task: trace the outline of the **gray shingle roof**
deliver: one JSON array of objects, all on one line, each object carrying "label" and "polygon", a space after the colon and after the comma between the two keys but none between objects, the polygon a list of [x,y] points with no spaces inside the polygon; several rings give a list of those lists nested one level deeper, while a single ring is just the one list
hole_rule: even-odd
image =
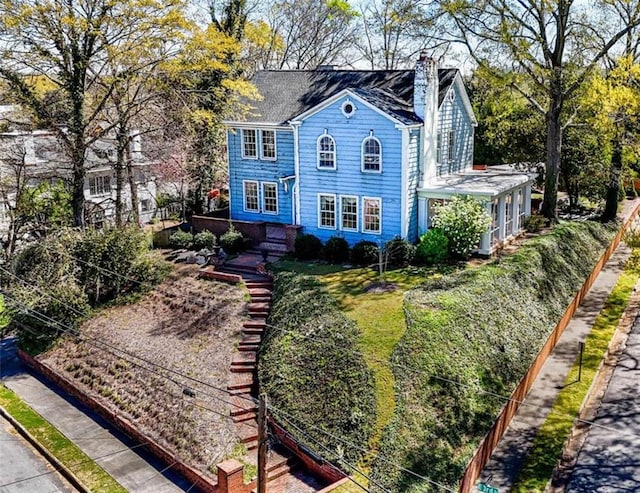
[{"label": "gray shingle roof", "polygon": [[[409,124],[423,121],[413,113],[413,94],[414,70],[386,70],[374,71],[328,70],[301,71],[289,70],[277,71],[273,70],[258,71],[252,81],[263,98],[259,101],[248,101],[254,109],[245,117],[247,121],[259,123],[273,123],[282,124],[307,111],[343,90],[349,89],[378,108],[402,122]],[[457,69],[439,69],[439,102],[441,103],[448,89],[454,81]]]}]

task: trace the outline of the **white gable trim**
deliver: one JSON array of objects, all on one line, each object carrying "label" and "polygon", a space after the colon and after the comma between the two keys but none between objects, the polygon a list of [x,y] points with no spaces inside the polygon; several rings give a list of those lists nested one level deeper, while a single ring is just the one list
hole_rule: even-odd
[{"label": "white gable trim", "polygon": [[439,108],[447,101],[450,93],[454,90],[455,85],[458,89],[458,93],[464,107],[467,112],[471,122],[474,127],[478,125],[478,122],[474,112],[463,81],[459,70],[455,77],[453,83],[449,87],[446,94],[442,101]]},{"label": "white gable trim", "polygon": [[264,128],[270,130],[286,130],[290,131],[292,130],[291,126],[282,124],[272,123],[259,122],[245,121],[240,122],[238,121],[232,121],[224,120],[222,123],[229,128],[237,128],[239,129],[244,128],[248,128],[255,129]]},{"label": "white gable trim", "polygon": [[323,110],[343,97],[347,96],[374,111],[397,125],[404,125],[402,122],[365,100],[361,97],[348,89],[344,89],[314,107],[295,117],[290,122],[301,122]]}]

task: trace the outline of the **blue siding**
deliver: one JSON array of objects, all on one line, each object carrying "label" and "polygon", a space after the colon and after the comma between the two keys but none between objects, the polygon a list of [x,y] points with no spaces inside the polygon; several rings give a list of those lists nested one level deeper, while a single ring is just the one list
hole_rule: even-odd
[{"label": "blue siding", "polygon": [[407,179],[407,190],[405,191],[407,199],[408,229],[406,240],[413,242],[417,242],[418,238],[418,207],[417,188],[419,184],[420,176],[420,169],[419,162],[421,149],[420,142],[420,129],[415,129],[410,132],[409,141]]},{"label": "blue siding", "polygon": [[[392,121],[369,108],[357,100],[352,101],[358,110],[348,119],[342,114],[341,106],[348,97],[344,97],[306,119],[299,129],[301,220],[305,233],[314,234],[324,241],[334,235],[341,235],[352,245],[360,240],[385,241],[401,234],[402,194],[401,158],[402,135]],[[318,193],[358,196],[358,232],[341,231],[339,203],[336,211],[337,226],[335,230],[318,228]],[[370,129],[382,144],[382,173],[366,173],[361,171],[361,146],[363,139],[370,135]],[[362,197],[382,198],[382,234],[363,233]],[[317,140],[326,130],[336,141],[336,170],[317,169]]]},{"label": "blue siding", "polygon": [[[442,137],[442,152],[443,162],[438,164],[438,174],[447,174],[467,170],[472,168],[473,160],[473,149],[474,129],[468,113],[464,107],[458,85],[454,83],[451,89],[455,95],[452,102],[448,94],[439,109],[439,119],[438,130]],[[451,162],[447,162],[448,154],[448,134],[450,130],[455,130],[455,159]]]},{"label": "blue siding", "polygon": [[[229,186],[230,190],[230,214],[232,219],[250,221],[263,221],[287,224],[293,224],[292,205],[292,189],[293,181],[289,182],[288,190],[286,192],[284,184],[279,182],[280,178],[294,174],[294,142],[292,130],[276,130],[276,147],[277,157],[275,161],[255,159],[242,159],[241,129],[229,129],[228,135]],[[256,212],[244,212],[243,180],[278,183],[278,215]],[[262,188],[259,184],[259,203],[262,203]]]}]

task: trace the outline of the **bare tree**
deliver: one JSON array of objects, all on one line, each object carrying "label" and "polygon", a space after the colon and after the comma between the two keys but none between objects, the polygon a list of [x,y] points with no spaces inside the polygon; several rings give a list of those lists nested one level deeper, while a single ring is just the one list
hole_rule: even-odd
[{"label": "bare tree", "polygon": [[449,43],[439,35],[440,25],[438,21],[442,14],[435,2],[410,0],[373,0],[364,2],[360,8],[361,13],[362,33],[358,46],[365,59],[371,65],[371,69],[382,68],[388,70],[397,69],[415,61],[415,55],[425,48],[436,50],[446,47]]},{"label": "bare tree", "polygon": [[[346,0],[275,0],[268,10],[266,21],[270,28],[269,36],[273,37],[266,45],[270,47],[268,62],[273,64],[271,68],[286,69],[314,69],[320,65],[351,63],[350,57],[358,37],[358,27],[355,21],[358,14]],[[274,50],[280,44],[282,50]],[[272,63],[270,57],[274,57]]]}]

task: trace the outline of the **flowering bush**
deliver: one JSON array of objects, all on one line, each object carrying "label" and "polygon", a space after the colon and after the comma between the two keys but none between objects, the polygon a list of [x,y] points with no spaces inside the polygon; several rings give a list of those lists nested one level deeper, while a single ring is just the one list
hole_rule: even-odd
[{"label": "flowering bush", "polygon": [[491,223],[491,219],[482,203],[470,196],[453,196],[450,200],[442,204],[436,204],[433,225],[442,230],[449,241],[449,250],[452,255],[467,259],[479,245],[482,235],[487,229]]}]

